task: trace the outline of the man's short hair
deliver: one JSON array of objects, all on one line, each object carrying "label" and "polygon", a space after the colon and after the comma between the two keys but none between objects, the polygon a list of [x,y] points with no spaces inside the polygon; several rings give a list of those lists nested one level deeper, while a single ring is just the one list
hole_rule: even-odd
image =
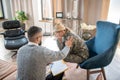
[{"label": "man's short hair", "polygon": [[28,36],[29,40],[30,39],[37,33],[42,32],[42,28],[35,26],[31,26],[27,32]]}]

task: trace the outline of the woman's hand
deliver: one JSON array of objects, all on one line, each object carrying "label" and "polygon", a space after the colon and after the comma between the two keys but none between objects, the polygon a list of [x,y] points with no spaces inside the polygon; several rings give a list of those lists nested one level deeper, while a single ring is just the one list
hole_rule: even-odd
[{"label": "woman's hand", "polygon": [[71,47],[72,47],[73,39],[73,37],[71,36],[69,36],[65,43],[66,46]]}]

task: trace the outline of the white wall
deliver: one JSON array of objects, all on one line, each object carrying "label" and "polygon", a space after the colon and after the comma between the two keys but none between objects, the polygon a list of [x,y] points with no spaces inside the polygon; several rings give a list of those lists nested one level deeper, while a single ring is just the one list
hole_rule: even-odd
[{"label": "white wall", "polygon": [[119,23],[120,17],[120,0],[110,0],[110,6],[108,14],[108,21],[114,22],[115,23]]}]

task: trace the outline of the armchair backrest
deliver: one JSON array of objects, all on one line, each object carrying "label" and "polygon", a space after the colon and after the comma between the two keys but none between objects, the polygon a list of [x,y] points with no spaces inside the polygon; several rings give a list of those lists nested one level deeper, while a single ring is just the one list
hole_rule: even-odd
[{"label": "armchair backrest", "polygon": [[2,27],[3,25],[3,29],[9,29],[20,28],[21,26],[20,27],[20,22],[16,20],[10,20],[12,21],[7,21],[3,22]]},{"label": "armchair backrest", "polygon": [[95,53],[96,52],[98,54],[100,54],[107,50],[108,49],[113,46],[115,47],[116,46],[115,43],[116,45],[118,41],[117,40],[118,37],[117,36],[119,27],[118,29],[118,25],[110,22],[104,21],[98,21],[96,25],[97,25],[97,32],[95,38],[93,48]]}]

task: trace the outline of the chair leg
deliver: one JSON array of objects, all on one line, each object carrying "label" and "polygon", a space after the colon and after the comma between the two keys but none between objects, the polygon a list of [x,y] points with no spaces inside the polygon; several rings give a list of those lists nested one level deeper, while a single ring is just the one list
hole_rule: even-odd
[{"label": "chair leg", "polygon": [[17,54],[17,51],[11,51],[15,53],[10,57],[13,59],[15,59]]},{"label": "chair leg", "polygon": [[106,78],[104,68],[101,68],[104,79],[105,80],[106,80]]},{"label": "chair leg", "polygon": [[97,70],[93,71],[95,70],[91,71],[88,69],[87,70],[87,80],[89,80],[90,76],[90,74],[92,74],[102,72],[104,80],[106,80],[106,78],[104,68],[101,68],[101,70]]},{"label": "chair leg", "polygon": [[89,80],[89,78],[90,74],[88,68],[87,70],[87,80]]}]

